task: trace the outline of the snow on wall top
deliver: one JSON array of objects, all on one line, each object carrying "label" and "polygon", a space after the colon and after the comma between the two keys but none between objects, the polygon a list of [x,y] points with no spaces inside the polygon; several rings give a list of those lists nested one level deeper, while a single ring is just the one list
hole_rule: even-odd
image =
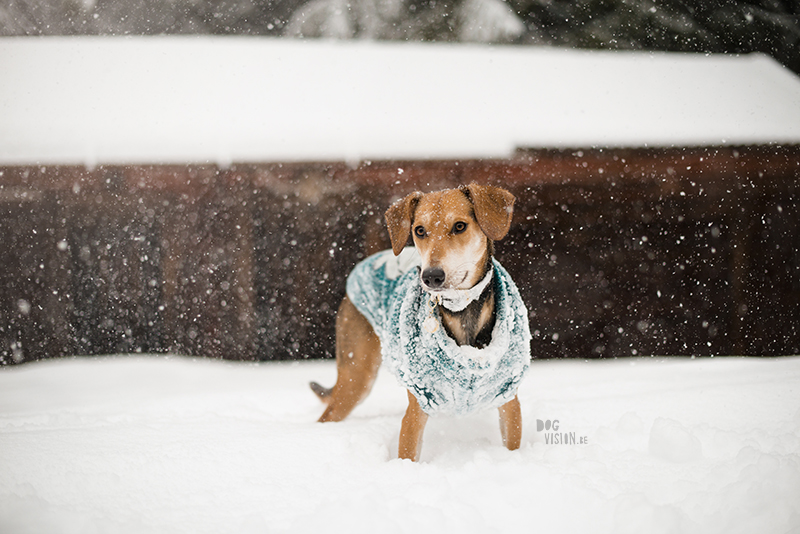
[{"label": "snow on wall top", "polygon": [[504,157],[519,147],[670,146],[800,142],[800,79],[766,56],[715,56],[654,53],[571,51],[547,48],[297,40],[266,38],[152,37],[85,37],[77,38],[0,38],[0,164],[196,163],[213,162]]}]

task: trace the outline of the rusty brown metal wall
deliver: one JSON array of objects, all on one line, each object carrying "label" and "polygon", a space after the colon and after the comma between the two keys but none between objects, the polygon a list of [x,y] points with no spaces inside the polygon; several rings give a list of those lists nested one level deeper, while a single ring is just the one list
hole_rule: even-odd
[{"label": "rusty brown metal wall", "polygon": [[518,197],[512,232],[497,248],[497,256],[517,281],[530,312],[534,356],[588,358],[639,355],[779,355],[800,353],[800,148],[795,146],[645,150],[530,150],[507,160],[362,162],[357,168],[339,163],[236,165],[225,170],[212,166],[0,167],[0,364],[76,354],[164,352],[248,360],[327,357],[333,354],[333,321],[348,270],[362,257],[389,245],[381,217],[391,200],[416,189],[431,190],[475,181],[504,185]]}]

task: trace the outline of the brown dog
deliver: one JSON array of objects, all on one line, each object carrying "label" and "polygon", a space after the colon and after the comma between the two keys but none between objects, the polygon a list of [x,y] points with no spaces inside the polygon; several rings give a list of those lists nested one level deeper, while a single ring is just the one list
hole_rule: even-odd
[{"label": "brown dog", "polygon": [[[485,347],[491,343],[496,321],[496,283],[490,283],[502,268],[493,261],[494,241],[504,238],[510,228],[515,197],[503,189],[473,183],[469,186],[426,194],[416,192],[394,203],[385,214],[394,255],[418,254],[419,275],[409,282],[423,298],[432,298],[424,328],[434,332],[441,323],[445,333],[459,346]],[[312,382],[311,388],[328,405],[319,422],[343,420],[370,391],[381,363],[382,338],[387,345],[396,341],[381,337],[390,335],[380,327],[372,328],[377,319],[369,319],[352,303],[350,283],[348,279],[348,292],[339,309],[336,322],[337,382],[330,390]],[[428,417],[419,400],[427,402],[426,391],[409,389],[407,410],[402,422],[398,455],[415,461],[419,458],[422,434]],[[503,403],[499,408],[501,435],[505,446],[510,450],[519,449],[521,438],[521,415],[514,382],[513,391],[506,391]],[[470,298],[455,307],[444,305],[441,294],[470,294]],[[416,248],[404,250],[410,235]],[[527,311],[522,322],[527,333]]]}]

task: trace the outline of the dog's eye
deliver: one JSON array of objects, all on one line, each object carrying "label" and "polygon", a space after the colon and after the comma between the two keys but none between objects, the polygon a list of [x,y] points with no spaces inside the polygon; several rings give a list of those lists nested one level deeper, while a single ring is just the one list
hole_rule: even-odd
[{"label": "dog's eye", "polygon": [[467,223],[463,222],[464,221],[460,221],[455,223],[453,227],[452,233],[455,234],[459,234],[464,232],[467,228]]},{"label": "dog's eye", "polygon": [[427,235],[423,226],[416,226],[414,230],[414,234],[419,238],[423,238]]}]

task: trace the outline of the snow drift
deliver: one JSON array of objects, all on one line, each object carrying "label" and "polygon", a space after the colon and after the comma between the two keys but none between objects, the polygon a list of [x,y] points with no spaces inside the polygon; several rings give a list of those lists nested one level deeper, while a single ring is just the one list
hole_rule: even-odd
[{"label": "snow drift", "polygon": [[306,386],[311,378],[332,384],[335,372],[332,362],[248,364],[166,357],[115,357],[52,360],[0,370],[0,532],[123,532],[341,532],[703,532],[786,532],[800,529],[800,358],[760,359],[642,359],[593,362],[569,361],[534,362],[520,390],[525,425],[521,450],[510,452],[502,447],[495,410],[460,419],[432,418],[426,431],[421,464],[396,459],[396,446],[406,395],[386,371],[381,374],[372,395],[343,423],[315,424],[322,407]]}]

